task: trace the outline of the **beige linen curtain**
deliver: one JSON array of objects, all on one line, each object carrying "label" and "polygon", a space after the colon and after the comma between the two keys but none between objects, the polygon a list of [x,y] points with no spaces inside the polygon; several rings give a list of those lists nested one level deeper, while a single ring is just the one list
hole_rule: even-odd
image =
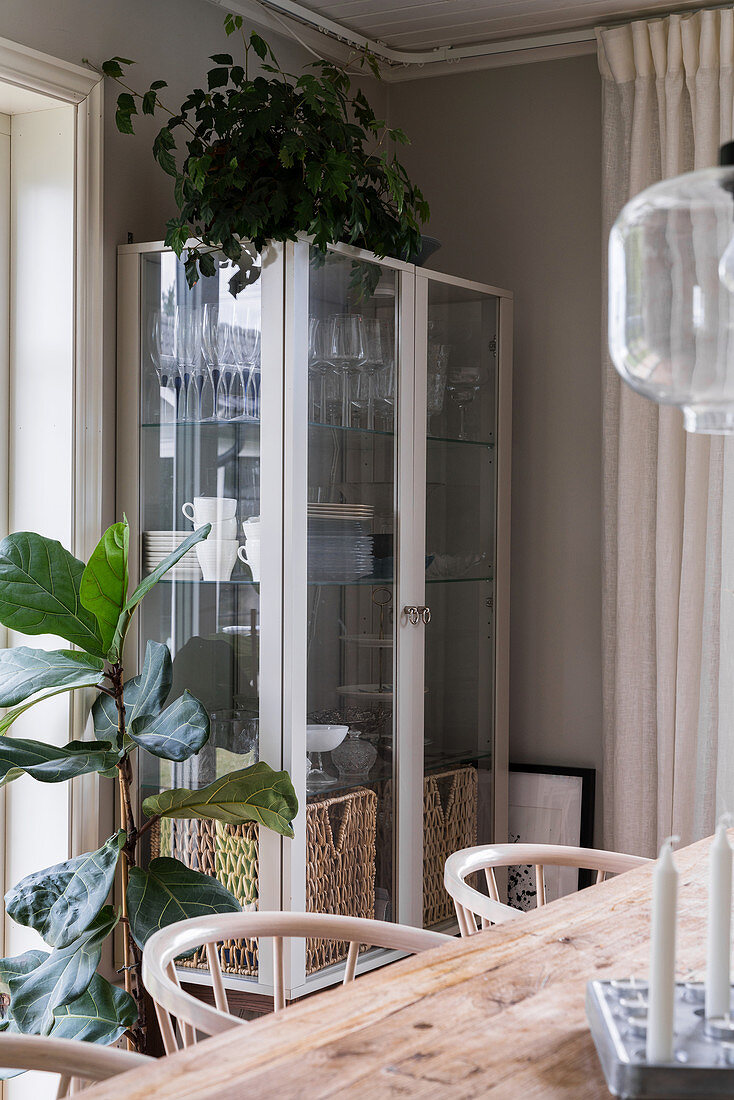
[{"label": "beige linen curtain", "polygon": [[[731,681],[726,661],[734,654],[734,622],[730,625],[734,562],[722,580],[722,512],[734,523],[732,449],[721,437],[685,435],[679,410],[654,405],[621,383],[604,350],[603,471],[604,513],[603,552],[604,837],[606,847],[652,856],[665,836],[677,832],[685,843],[711,832],[716,816],[727,804],[733,810]],[[720,9],[597,29],[598,56],[603,83],[603,207],[605,239],[624,202],[655,181],[716,163],[719,144],[731,138],[734,103],[734,9]]]}]

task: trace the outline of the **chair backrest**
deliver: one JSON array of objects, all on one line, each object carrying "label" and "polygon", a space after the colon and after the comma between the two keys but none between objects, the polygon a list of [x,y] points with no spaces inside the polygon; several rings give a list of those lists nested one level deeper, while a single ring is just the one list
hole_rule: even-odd
[{"label": "chair backrest", "polygon": [[[524,912],[500,902],[495,869],[501,867],[533,865],[535,872],[537,906],[546,905],[545,866],[558,866],[596,870],[596,884],[602,883],[607,873],[621,873],[651,861],[643,857],[587,848],[542,844],[516,844],[481,845],[464,849],[449,856],[445,864],[444,875],[445,888],[454,901],[461,935],[471,935],[490,925],[523,918]],[[489,897],[478,891],[465,881],[470,874],[484,871]]]},{"label": "chair backrest", "polygon": [[30,1070],[60,1074],[61,1078],[57,1097],[65,1097],[77,1092],[77,1082],[94,1082],[103,1080],[150,1062],[150,1058],[145,1055],[87,1042],[32,1035],[0,1033],[0,1066],[6,1069]]},{"label": "chair backrest", "polygon": [[[143,954],[142,973],[143,983],[154,1001],[166,1053],[179,1049],[171,1016],[178,1018],[184,1048],[196,1042],[196,1031],[212,1036],[244,1022],[230,1013],[217,947],[218,942],[236,939],[271,938],[273,942],[274,1006],[276,1014],[285,1007],[283,944],[284,938],[303,937],[349,942],[343,984],[354,980],[360,945],[366,945],[414,954],[451,941],[450,937],[434,932],[387,922],[343,916],[311,913],[289,913],[261,911],[198,917],[171,925],[155,933],[146,943]],[[213,990],[214,1008],[180,988],[174,965],[175,959],[201,946],[205,947]]]}]

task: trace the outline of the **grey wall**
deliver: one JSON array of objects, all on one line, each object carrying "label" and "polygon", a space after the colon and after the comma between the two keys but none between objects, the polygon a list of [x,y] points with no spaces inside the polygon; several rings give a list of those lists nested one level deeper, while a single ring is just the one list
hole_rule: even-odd
[{"label": "grey wall", "polygon": [[586,56],[390,85],[390,123],[403,127],[413,144],[402,154],[414,180],[424,189],[433,209],[429,232],[444,244],[429,266],[514,290],[516,297],[513,431],[510,752],[515,761],[601,767],[600,597],[601,511],[600,318],[601,278],[600,82],[595,57]]}]

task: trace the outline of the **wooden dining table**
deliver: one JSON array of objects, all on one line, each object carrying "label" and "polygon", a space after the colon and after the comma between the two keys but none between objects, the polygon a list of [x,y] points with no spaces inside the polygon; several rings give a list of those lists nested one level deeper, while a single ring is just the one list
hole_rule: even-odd
[{"label": "wooden dining table", "polygon": [[[495,1100],[534,1100],[540,1098],[591,1100],[609,1096],[585,1016],[585,985],[590,979],[647,975],[652,865],[646,865],[552,903],[522,918],[368,973],[348,987],[330,989],[289,1007],[284,1014],[238,1025],[191,1048],[92,1087],[84,1093],[85,1100],[256,1100],[263,1098],[408,1097],[462,1098],[491,1096]],[[709,838],[675,853],[679,882],[677,971],[680,980],[701,978],[704,965]]]}]

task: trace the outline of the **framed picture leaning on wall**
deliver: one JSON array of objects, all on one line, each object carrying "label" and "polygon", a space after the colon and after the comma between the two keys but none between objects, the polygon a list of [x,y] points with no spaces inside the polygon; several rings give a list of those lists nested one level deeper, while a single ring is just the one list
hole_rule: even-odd
[{"label": "framed picture leaning on wall", "polygon": [[[539,843],[593,847],[594,806],[596,773],[594,769],[510,763],[508,832],[510,841],[516,843]],[[591,884],[593,873],[573,868],[547,867],[545,873],[547,901],[551,901]],[[534,908],[536,903],[534,868],[518,866],[508,869],[508,903],[524,910]]]}]

